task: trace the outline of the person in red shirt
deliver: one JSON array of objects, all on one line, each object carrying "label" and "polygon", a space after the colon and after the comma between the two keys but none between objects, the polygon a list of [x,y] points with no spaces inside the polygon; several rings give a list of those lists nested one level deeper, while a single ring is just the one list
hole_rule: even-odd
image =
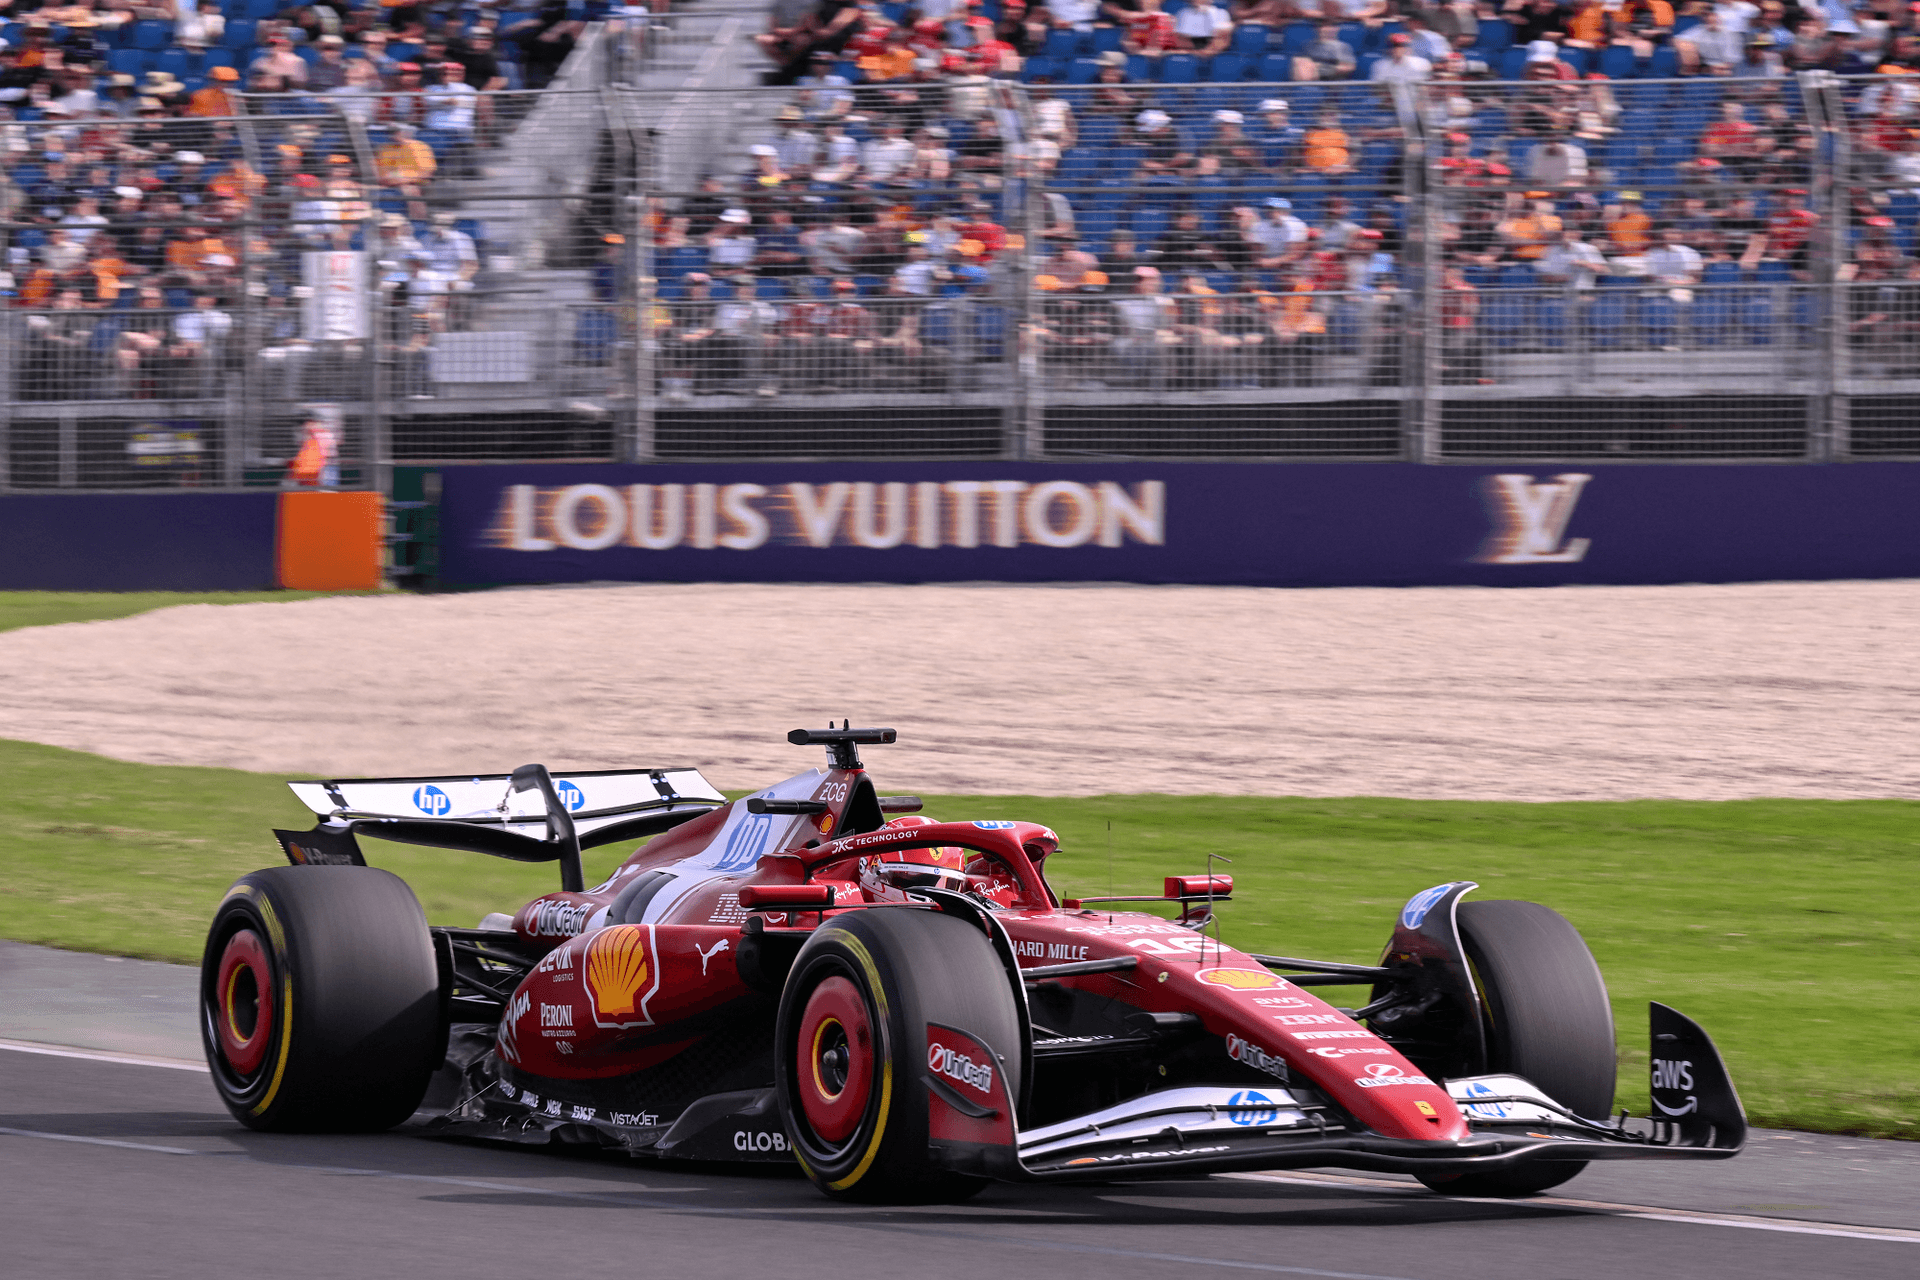
[{"label": "person in red shirt", "polygon": [[1163,0],[1140,0],[1141,10],[1123,13],[1126,29],[1121,46],[1126,52],[1156,58],[1168,52],[1181,50],[1183,46],[1176,32],[1173,16],[1162,11]]},{"label": "person in red shirt", "polygon": [[1808,253],[1813,232],[1820,222],[1819,215],[1806,208],[1807,192],[1803,189],[1790,189],[1784,193],[1787,207],[1769,216],[1767,223],[1764,257],[1784,260],[1795,273],[1805,273],[1808,268]]},{"label": "person in red shirt", "polygon": [[1737,102],[1727,102],[1722,105],[1722,119],[1709,126],[1701,137],[1701,154],[1719,161],[1738,174],[1758,167],[1761,159],[1761,146],[1767,141],[1758,127],[1745,119],[1745,106]]},{"label": "person in red shirt", "polygon": [[971,240],[980,246],[975,261],[982,265],[991,262],[996,254],[1004,251],[1007,246],[1007,234],[1004,227],[992,221],[987,207],[984,203],[976,201],[968,207],[965,221],[957,229],[963,243]]},{"label": "person in red shirt", "polygon": [[968,73],[991,76],[1004,72],[1017,71],[1021,65],[1018,51],[1010,44],[997,38],[992,18],[977,16],[965,20],[972,43],[967,52]]}]

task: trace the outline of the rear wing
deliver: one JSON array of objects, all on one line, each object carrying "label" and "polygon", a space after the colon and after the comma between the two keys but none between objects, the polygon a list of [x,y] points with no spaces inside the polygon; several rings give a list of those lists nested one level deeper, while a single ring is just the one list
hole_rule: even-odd
[{"label": "rear wing", "polygon": [[581,891],[581,849],[647,837],[679,825],[725,804],[725,797],[694,768],[674,767],[642,770],[572,771],[555,777],[541,764],[528,764],[509,774],[291,782],[288,787],[321,821],[307,832],[274,831],[291,863],[366,865],[355,838],[361,834],[396,842],[477,852],[524,862],[560,861],[563,890]]}]

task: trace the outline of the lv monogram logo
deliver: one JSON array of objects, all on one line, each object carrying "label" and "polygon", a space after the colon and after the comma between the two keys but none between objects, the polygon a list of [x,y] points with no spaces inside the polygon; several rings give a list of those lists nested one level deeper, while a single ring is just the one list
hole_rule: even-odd
[{"label": "lv monogram logo", "polygon": [[1485,477],[1482,492],[1496,526],[1476,557],[1477,562],[1497,564],[1577,563],[1583,559],[1591,543],[1586,537],[1564,540],[1565,531],[1583,489],[1591,475],[1565,472],[1546,482],[1536,482],[1531,475],[1507,474]]}]

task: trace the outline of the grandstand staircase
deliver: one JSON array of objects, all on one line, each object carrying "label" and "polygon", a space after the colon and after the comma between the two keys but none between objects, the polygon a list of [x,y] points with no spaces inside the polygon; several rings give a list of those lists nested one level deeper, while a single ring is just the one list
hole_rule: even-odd
[{"label": "grandstand staircase", "polygon": [[[594,304],[591,260],[600,228],[582,214],[596,178],[604,179],[609,144],[619,168],[637,172],[658,189],[692,190],[702,174],[716,167],[745,169],[744,148],[729,121],[749,106],[715,90],[756,86],[766,65],[751,37],[765,26],[764,0],[701,0],[697,5],[649,19],[645,42],[631,40],[613,24],[596,24],[585,33],[563,69],[497,148],[479,154],[476,174],[435,182],[435,203],[477,226],[482,275],[467,333],[513,335],[496,340],[490,356],[488,339],[448,334],[447,345],[464,345],[474,360],[501,368],[523,365],[526,346],[534,346],[534,378],[546,383],[567,360],[572,333],[555,331],[555,315],[578,316]],[[457,384],[437,388],[448,409],[489,389]],[[568,393],[595,393],[611,389],[569,369]],[[654,138],[673,140],[669,149],[645,156],[633,153]]]}]

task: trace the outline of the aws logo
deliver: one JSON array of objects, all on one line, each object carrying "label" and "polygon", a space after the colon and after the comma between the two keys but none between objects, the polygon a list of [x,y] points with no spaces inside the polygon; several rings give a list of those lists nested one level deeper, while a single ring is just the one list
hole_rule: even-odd
[{"label": "aws logo", "polygon": [[1580,563],[1590,546],[1590,538],[1565,539],[1566,530],[1584,487],[1593,478],[1588,474],[1562,473],[1548,482],[1536,482],[1531,475],[1506,474],[1483,477],[1482,494],[1495,527],[1474,560],[1490,564]]}]

